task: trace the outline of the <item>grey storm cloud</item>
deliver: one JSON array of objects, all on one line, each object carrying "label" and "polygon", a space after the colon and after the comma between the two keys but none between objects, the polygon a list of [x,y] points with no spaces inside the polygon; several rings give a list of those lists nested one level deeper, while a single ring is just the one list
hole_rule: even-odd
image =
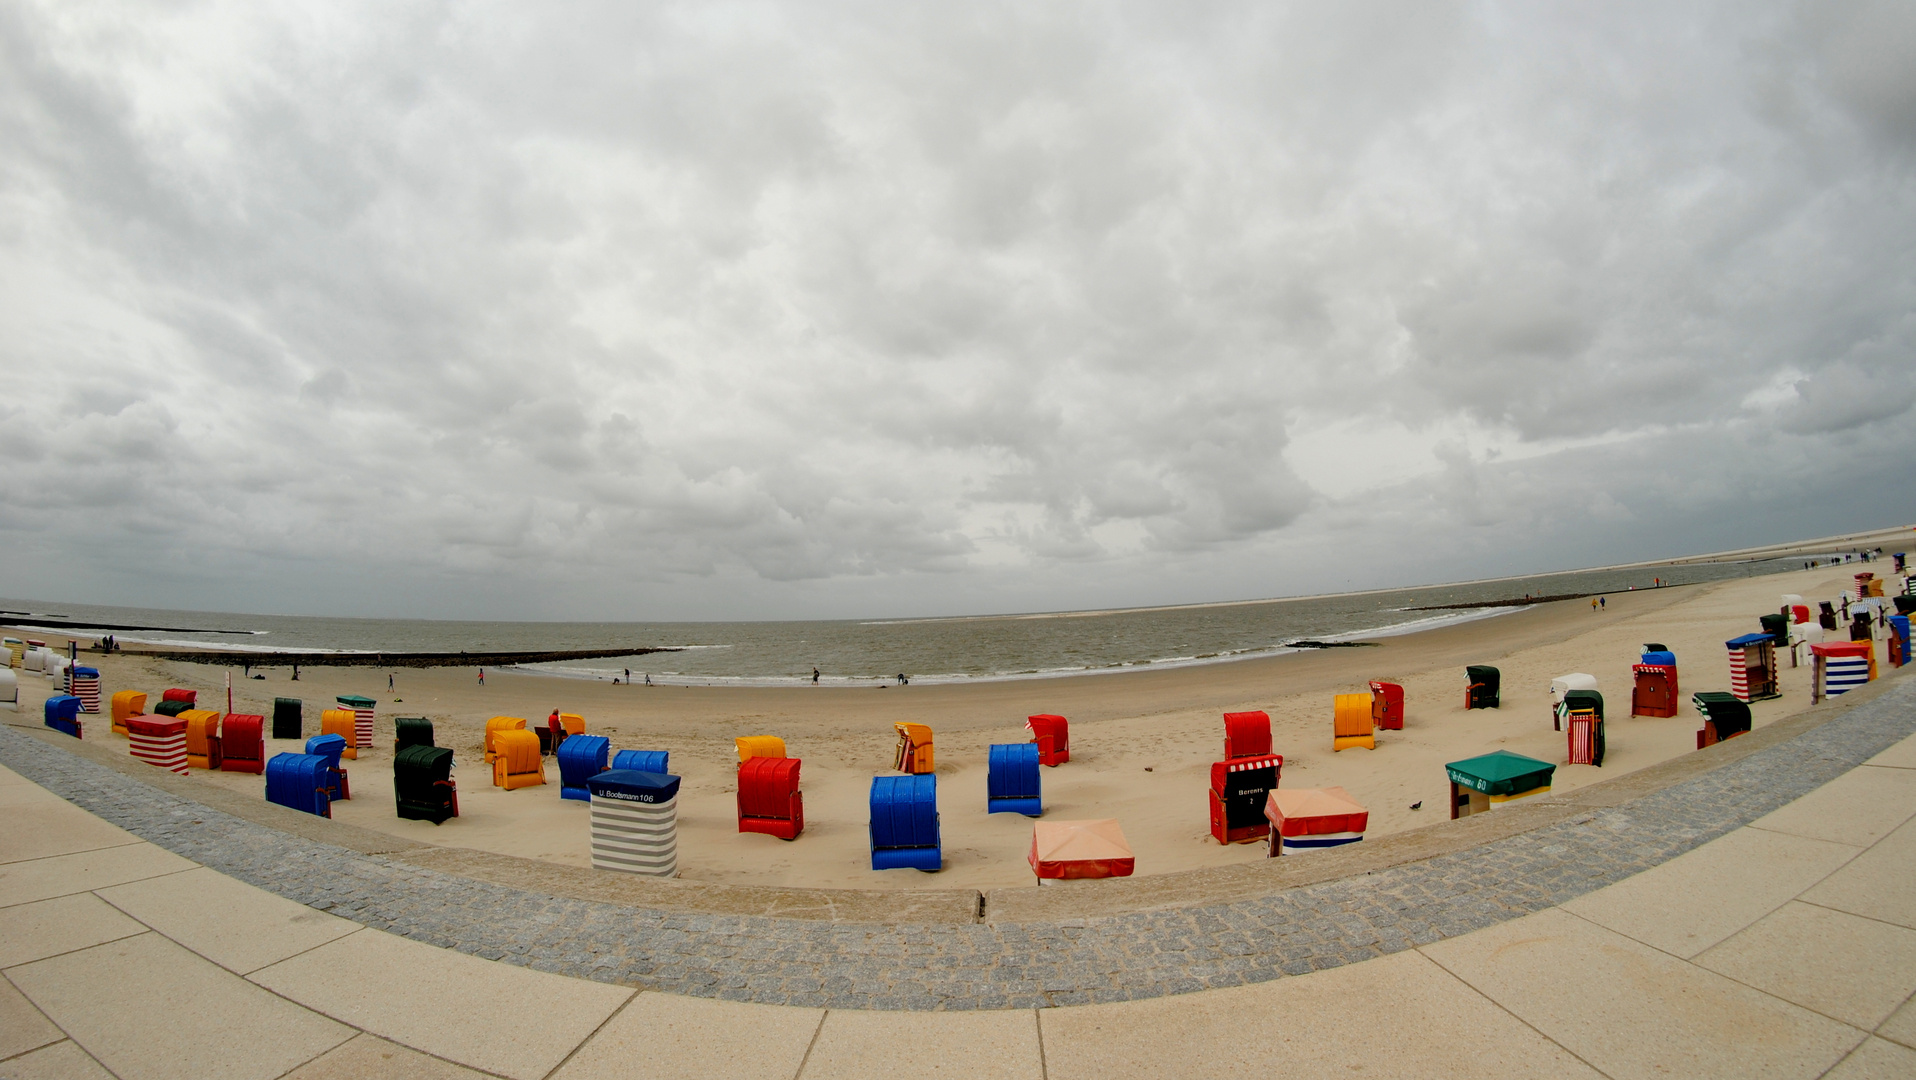
[{"label": "grey storm cloud", "polygon": [[1916,9],[1905,3],[1610,5],[1192,3],[1187,5],[613,4],[25,4],[0,10],[0,593],[113,602],[368,614],[681,618],[959,612],[1218,599],[1579,565],[1889,524],[1910,512],[1886,481],[1916,450]]}]

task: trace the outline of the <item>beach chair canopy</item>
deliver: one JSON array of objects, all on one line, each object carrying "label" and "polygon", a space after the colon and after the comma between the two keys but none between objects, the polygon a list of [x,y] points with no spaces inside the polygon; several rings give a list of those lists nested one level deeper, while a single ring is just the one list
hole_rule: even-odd
[{"label": "beach chair canopy", "polygon": [[341,735],[330,733],[312,737],[306,741],[305,750],[306,755],[326,757],[333,768],[337,769],[343,752],[348,748],[346,739]]},{"label": "beach chair canopy", "polygon": [[163,701],[177,701],[187,703],[189,707],[193,707],[197,700],[197,692],[192,690],[177,688],[169,688],[162,693]]},{"label": "beach chair canopy", "polygon": [[431,721],[423,717],[398,717],[394,719],[396,751],[415,746],[425,746],[429,747],[434,745],[434,729]]},{"label": "beach chair canopy", "polygon": [[128,690],[114,693],[110,699],[111,717],[114,724],[122,724],[127,717],[144,713],[148,695],[142,692]]},{"label": "beach chair canopy", "polygon": [[330,790],[332,769],[325,758],[310,754],[281,753],[275,755],[265,766],[266,787],[265,796],[268,802],[323,817],[330,817]]},{"label": "beach chair canopy", "polygon": [[735,738],[735,744],[740,761],[744,762],[756,758],[787,758],[786,746],[781,737],[772,736],[747,736]]},{"label": "beach chair canopy", "polygon": [[612,758],[611,767],[612,771],[632,771],[659,774],[669,774],[669,751],[630,750],[618,750]]},{"label": "beach chair canopy", "polygon": [[1091,820],[1035,822],[1029,862],[1039,879],[1084,879],[1129,876],[1136,870],[1134,855],[1116,818]]},{"label": "beach chair canopy", "polygon": [[1374,724],[1371,712],[1371,696],[1367,694],[1337,694],[1334,699],[1334,735],[1339,738],[1368,736],[1373,734]]},{"label": "beach chair canopy", "polygon": [[1038,746],[1040,764],[1048,767],[1053,767],[1069,761],[1069,745],[1068,722],[1065,717],[1053,714],[1035,714],[1028,717],[1026,727],[1033,733],[1033,742]]},{"label": "beach chair canopy", "polygon": [[11,702],[18,702],[18,678],[10,668],[0,667],[0,701]]},{"label": "beach chair canopy", "polygon": [[1693,704],[1704,718],[1712,723],[1720,740],[1751,730],[1751,713],[1749,704],[1728,693],[1718,692],[1699,692],[1692,695]]},{"label": "beach chair canopy", "polygon": [[1556,765],[1507,751],[1499,750],[1492,753],[1446,764],[1446,770],[1451,781],[1467,789],[1491,796],[1511,795],[1550,784]]},{"label": "beach chair canopy", "polygon": [[1596,690],[1599,682],[1594,676],[1584,673],[1570,673],[1553,678],[1549,688],[1553,702],[1561,703],[1568,692],[1572,690]]},{"label": "beach chair canopy", "polygon": [[872,870],[909,868],[937,872],[942,866],[942,852],[937,801],[936,775],[927,773],[901,776],[878,776],[873,778],[869,800],[869,828]]},{"label": "beach chair canopy", "polygon": [[1604,705],[1602,695],[1594,690],[1571,690],[1566,693],[1562,704],[1566,714],[1584,711],[1592,712],[1599,720],[1604,717]]},{"label": "beach chair canopy", "polygon": [[341,695],[336,697],[336,701],[342,708],[350,710],[370,710],[376,707],[376,699],[355,695]]},{"label": "beach chair canopy", "polygon": [[261,773],[264,766],[264,717],[256,714],[227,714],[221,724],[221,770],[231,772]]},{"label": "beach chair canopy", "polygon": [[593,797],[649,804],[662,804],[675,799],[680,789],[682,779],[678,776],[639,769],[614,769],[597,774],[588,781],[588,786]]},{"label": "beach chair canopy", "polygon": [[193,702],[174,699],[169,699],[160,701],[154,708],[153,713],[160,716],[175,717],[196,707]]},{"label": "beach chair canopy", "polygon": [[1270,755],[1271,749],[1270,718],[1264,710],[1224,713],[1226,759]]},{"label": "beach chair canopy", "polygon": [[[486,762],[491,764],[497,753],[496,737],[501,732],[515,730],[524,730],[527,726],[527,720],[519,717],[496,716],[489,719],[486,724],[483,747]],[[535,747],[538,742],[535,735]]]},{"label": "beach chair canopy", "polygon": [[1302,836],[1352,832],[1361,833],[1367,829],[1368,810],[1341,787],[1277,789],[1269,793],[1264,815],[1281,836]]},{"label": "beach chair canopy", "polygon": [[1673,652],[1666,650],[1647,650],[1640,655],[1639,663],[1643,665],[1672,667],[1676,666],[1676,659]]},{"label": "beach chair canopy", "polygon": [[1745,648],[1765,644],[1774,644],[1775,639],[1769,633],[1751,633],[1725,641],[1726,648]]},{"label": "beach chair canopy", "polygon": [[414,744],[397,751],[394,760],[395,776],[409,783],[419,783],[430,784],[449,779],[455,762],[453,749],[449,747],[443,748],[427,744]]}]

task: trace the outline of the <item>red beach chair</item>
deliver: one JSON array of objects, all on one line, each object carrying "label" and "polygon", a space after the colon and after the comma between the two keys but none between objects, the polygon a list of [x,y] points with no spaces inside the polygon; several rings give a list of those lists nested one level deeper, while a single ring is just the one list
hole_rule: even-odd
[{"label": "red beach chair", "polygon": [[763,833],[791,841],[804,830],[804,820],[800,785],[801,759],[755,757],[740,763],[738,770],[738,827],[740,832]]},{"label": "red beach chair", "polygon": [[227,714],[222,725],[220,770],[226,771],[263,774],[265,765],[263,732],[264,716],[249,714]]},{"label": "red beach chair", "polygon": [[1068,721],[1065,717],[1051,714],[1036,714],[1028,717],[1027,727],[1033,734],[1032,741],[1039,746],[1039,763],[1044,766],[1052,767],[1069,761]]},{"label": "red beach chair", "polygon": [[1404,688],[1399,684],[1372,680],[1369,684],[1372,694],[1371,712],[1375,727],[1380,730],[1401,730],[1404,725]]},{"label": "red beach chair", "polygon": [[1262,710],[1224,714],[1225,728],[1224,755],[1227,760],[1249,757],[1269,755],[1271,751],[1270,717]]}]

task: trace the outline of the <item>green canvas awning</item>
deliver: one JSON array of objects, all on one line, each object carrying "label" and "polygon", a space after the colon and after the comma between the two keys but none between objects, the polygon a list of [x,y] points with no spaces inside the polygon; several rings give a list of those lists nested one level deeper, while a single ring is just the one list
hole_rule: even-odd
[{"label": "green canvas awning", "polygon": [[1493,796],[1512,795],[1551,784],[1555,765],[1521,755],[1501,750],[1485,755],[1447,764],[1446,769],[1451,781],[1470,790]]},{"label": "green canvas awning", "polygon": [[367,697],[348,695],[342,695],[335,698],[340,706],[350,709],[373,709],[376,705],[375,700]]}]

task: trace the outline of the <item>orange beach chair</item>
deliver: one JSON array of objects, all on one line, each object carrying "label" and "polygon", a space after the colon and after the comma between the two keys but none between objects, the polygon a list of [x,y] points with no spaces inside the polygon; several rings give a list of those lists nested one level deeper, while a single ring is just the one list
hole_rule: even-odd
[{"label": "orange beach chair", "polygon": [[508,729],[494,733],[493,784],[508,791],[523,787],[542,785],[546,782],[538,739],[535,733],[521,729]]}]

